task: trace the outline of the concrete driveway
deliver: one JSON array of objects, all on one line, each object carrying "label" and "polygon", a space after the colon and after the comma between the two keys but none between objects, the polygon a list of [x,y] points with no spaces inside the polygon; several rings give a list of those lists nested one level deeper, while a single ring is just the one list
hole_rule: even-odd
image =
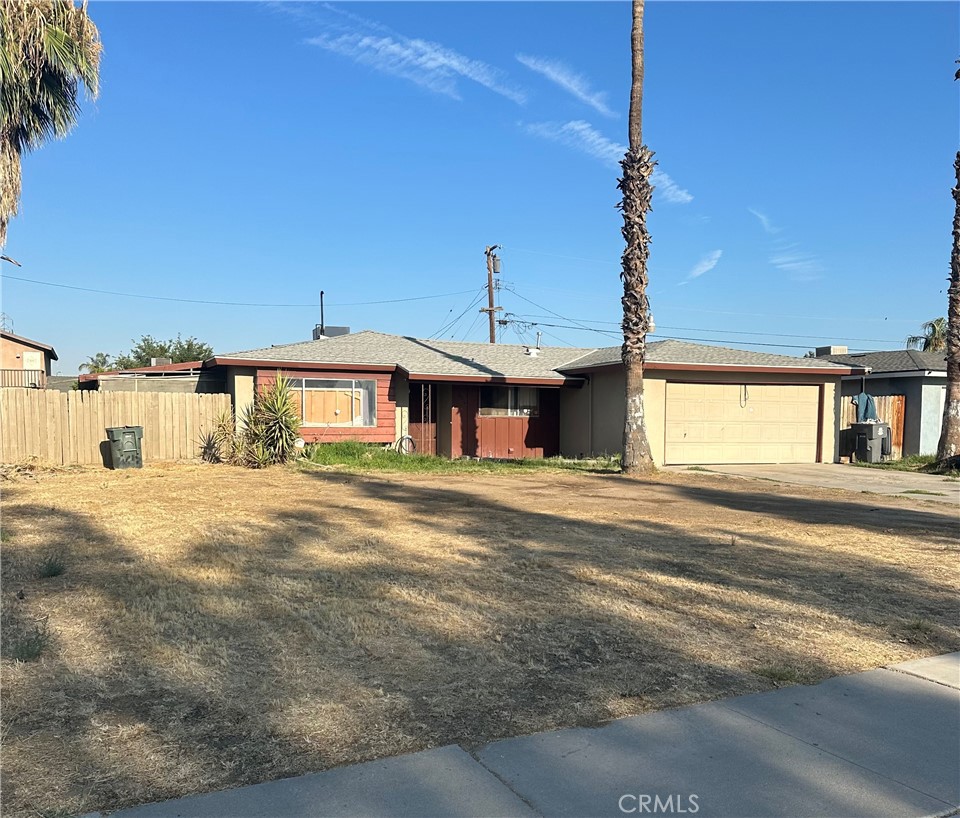
[{"label": "concrete driveway", "polygon": [[[894,496],[960,505],[960,481],[941,476],[883,469],[874,469],[841,464],[782,464],[752,465],[715,465],[693,468],[711,472],[747,478],[772,480],[777,482]],[[690,466],[667,467],[675,471],[686,471]]]}]

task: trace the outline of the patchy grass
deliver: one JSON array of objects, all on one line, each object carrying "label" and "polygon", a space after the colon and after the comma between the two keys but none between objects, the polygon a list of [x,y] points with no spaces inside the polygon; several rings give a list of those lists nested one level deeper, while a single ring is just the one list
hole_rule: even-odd
[{"label": "patchy grass", "polygon": [[[960,577],[954,513],[893,498],[715,478],[685,471],[644,479],[552,469],[375,474],[320,467],[247,469],[201,464],[114,471],[91,469],[11,479],[3,487],[4,520],[18,536],[3,549],[2,657],[3,814],[24,818],[60,809],[78,814],[272,779],[452,743],[472,746],[501,737],[577,725],[803,682],[960,649],[955,593]],[[20,662],[6,652],[14,629],[25,634],[46,616],[50,626],[36,661]],[[69,554],[69,569],[56,581],[38,579],[34,567],[54,546]]]},{"label": "patchy grass", "polygon": [[955,477],[960,477],[960,472],[956,469],[943,469],[939,466],[935,455],[912,455],[900,459],[884,461],[879,463],[854,462],[851,464],[858,467],[933,474],[940,474]]},{"label": "patchy grass", "polygon": [[803,674],[797,669],[791,666],[782,664],[771,664],[761,666],[754,671],[757,675],[767,679],[777,686],[797,684],[803,681]]},{"label": "patchy grass", "polygon": [[50,641],[50,634],[48,624],[44,619],[25,626],[18,622],[8,629],[3,641],[3,656],[17,662],[33,662],[40,658]]},{"label": "patchy grass", "polygon": [[557,470],[618,472],[620,468],[619,456],[580,460],[557,457],[542,459],[497,460],[453,459],[421,454],[401,454],[392,448],[350,440],[331,443],[310,444],[299,463],[304,466],[316,466],[335,467],[345,470],[370,472],[374,471],[428,474],[444,473],[459,474],[514,474],[548,470]]},{"label": "patchy grass", "polygon": [[946,496],[946,494],[942,492],[937,492],[921,489],[908,489],[901,492],[902,494],[907,495],[923,495],[942,496]]},{"label": "patchy grass", "polygon": [[925,619],[920,618],[909,621],[906,626],[908,629],[917,631],[921,633],[928,634],[933,631],[933,627],[931,623]]},{"label": "patchy grass", "polygon": [[54,551],[43,556],[38,563],[36,571],[38,578],[44,579],[56,577],[62,575],[66,569],[66,562],[63,554],[58,551]]}]

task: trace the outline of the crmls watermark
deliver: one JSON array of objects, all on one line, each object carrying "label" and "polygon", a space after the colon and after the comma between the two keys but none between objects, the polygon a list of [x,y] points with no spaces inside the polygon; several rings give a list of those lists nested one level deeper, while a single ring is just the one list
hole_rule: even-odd
[{"label": "crmls watermark", "polygon": [[699,796],[695,794],[684,795],[678,794],[672,794],[665,796],[657,794],[628,794],[621,795],[618,802],[619,809],[626,814],[696,814],[699,810]]}]

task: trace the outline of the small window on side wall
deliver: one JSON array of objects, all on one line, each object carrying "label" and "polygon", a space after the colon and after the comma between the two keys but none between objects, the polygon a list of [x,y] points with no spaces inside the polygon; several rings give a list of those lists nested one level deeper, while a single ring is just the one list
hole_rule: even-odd
[{"label": "small window on side wall", "polygon": [[539,413],[539,389],[531,387],[517,387],[485,386],[480,389],[480,399],[479,416],[511,416],[536,417]]}]

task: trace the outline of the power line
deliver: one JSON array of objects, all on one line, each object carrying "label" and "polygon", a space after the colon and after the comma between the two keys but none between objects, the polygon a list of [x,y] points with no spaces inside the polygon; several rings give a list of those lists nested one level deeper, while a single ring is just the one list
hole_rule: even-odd
[{"label": "power line", "polygon": [[[536,307],[543,310],[564,321],[569,321],[574,324],[578,324],[578,322],[553,311],[535,302],[516,292],[515,288],[511,287],[508,290],[519,298]],[[593,329],[580,323],[580,328],[587,330]]]},{"label": "power line", "polygon": [[478,312],[475,316],[473,321],[468,328],[460,340],[465,341],[473,330],[476,325],[479,321],[483,313]]},{"label": "power line", "polygon": [[462,318],[466,315],[468,311],[479,303],[482,299],[485,288],[481,287],[477,292],[474,297],[465,309],[454,319],[445,323],[437,330],[428,337],[431,339],[436,338],[446,331],[453,330]]},{"label": "power line", "polygon": [[[1,278],[52,287],[112,296],[181,303],[207,305],[268,308],[317,308],[317,303],[303,304],[293,304],[238,302],[192,299],[110,291],[38,280],[6,274],[2,274]],[[335,303],[329,306],[342,307],[400,303],[455,296],[474,292],[473,289],[454,292],[412,297],[359,302]]]},{"label": "power line", "polygon": [[[735,344],[743,346],[754,346],[793,349],[809,349],[810,344],[785,344],[766,342],[743,341],[738,339],[723,339],[666,335],[659,333],[648,333],[647,336],[659,340],[672,340],[702,342],[718,344]],[[531,326],[540,327],[546,326],[564,329],[590,331],[610,337],[620,338],[620,334],[609,330],[577,326],[536,322],[529,322]],[[883,350],[864,348],[853,348],[851,352],[860,352],[883,351]]]},{"label": "power line", "polygon": [[[678,331],[708,332],[724,334],[747,335],[780,338],[791,338],[815,340],[824,340],[822,335],[814,336],[795,334],[791,334],[734,330],[725,330],[714,328],[694,328],[663,325],[657,324],[660,328]],[[899,343],[899,341],[892,341],[888,339],[836,338],[837,341],[850,341],[889,344]],[[620,322],[592,320],[588,319],[575,319],[579,322],[586,324],[599,324],[613,326],[620,326]],[[551,317],[533,314],[521,314],[521,317],[538,318]]]},{"label": "power line", "polygon": [[[653,337],[659,340],[673,340],[715,343],[733,343],[745,346],[754,346],[791,349],[805,349],[810,345],[792,344],[783,344],[768,342],[752,342],[733,339],[720,339],[683,336],[668,336],[657,333],[648,333],[648,337]],[[575,325],[541,324],[537,322],[529,322],[534,326],[550,326],[559,328],[584,330],[608,336],[619,337],[619,333],[588,326],[553,311],[517,293],[515,289],[511,289],[514,295],[564,321],[570,322]],[[862,351],[881,351],[879,350],[858,350]],[[701,330],[691,330],[697,332]]]}]

